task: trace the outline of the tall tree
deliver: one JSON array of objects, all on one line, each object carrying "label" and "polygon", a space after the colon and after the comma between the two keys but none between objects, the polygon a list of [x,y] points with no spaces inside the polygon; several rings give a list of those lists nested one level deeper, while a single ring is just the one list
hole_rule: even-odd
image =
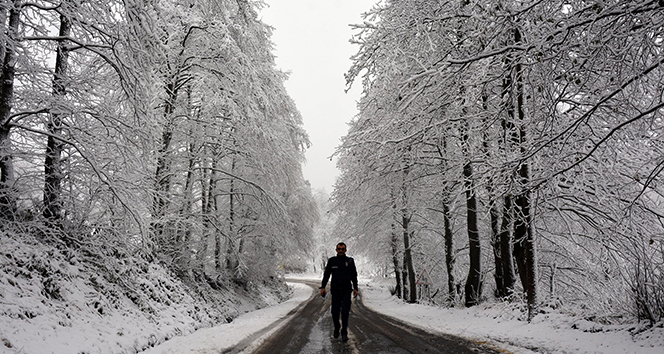
[{"label": "tall tree", "polygon": [[411,183],[409,173],[411,168],[408,154],[410,153],[410,148],[406,149],[406,157],[404,157],[404,165],[402,175],[402,183],[400,191],[401,211],[401,224],[402,228],[404,249],[403,264],[404,270],[407,275],[407,282],[404,281],[404,286],[408,284],[408,303],[414,303],[417,301],[417,293],[416,276],[413,263],[412,248],[412,236],[413,234],[411,222],[412,218],[412,211],[410,208],[409,196],[410,196],[409,184]]},{"label": "tall tree", "polygon": [[65,99],[67,92],[69,57],[68,38],[71,32],[71,22],[69,18],[70,6],[69,2],[63,2],[61,6],[59,35],[53,80],[53,99],[54,105],[51,109],[46,127],[48,135],[45,156],[44,168],[45,182],[43,197],[44,207],[43,215],[46,219],[57,223],[61,217],[62,207],[62,191],[63,167],[62,154],[64,146],[62,139],[63,116],[67,110]]},{"label": "tall tree", "polygon": [[[16,210],[16,203],[15,178],[11,138],[12,118],[12,110],[14,102],[14,82],[16,67],[20,20],[23,3],[19,0],[15,0],[10,5],[7,1],[2,3],[3,18],[9,21],[2,24],[6,26],[5,35],[1,44],[3,56],[2,71],[0,75],[0,217],[7,220],[13,220]],[[9,12],[8,18],[3,15]]]},{"label": "tall tree", "polygon": [[461,129],[463,149],[468,160],[464,164],[463,169],[464,185],[466,197],[466,213],[467,229],[469,241],[469,252],[470,264],[468,274],[465,285],[465,305],[469,307],[479,303],[482,292],[482,277],[480,237],[478,227],[478,211],[477,198],[473,180],[474,176],[468,145],[468,127],[466,126]]}]

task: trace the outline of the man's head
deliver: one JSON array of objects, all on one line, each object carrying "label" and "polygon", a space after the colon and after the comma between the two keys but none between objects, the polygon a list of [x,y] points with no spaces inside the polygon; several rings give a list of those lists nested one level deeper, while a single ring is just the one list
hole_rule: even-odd
[{"label": "man's head", "polygon": [[341,242],[339,243],[338,243],[336,247],[336,251],[338,256],[342,256],[345,255],[347,248],[345,244],[346,243]]}]

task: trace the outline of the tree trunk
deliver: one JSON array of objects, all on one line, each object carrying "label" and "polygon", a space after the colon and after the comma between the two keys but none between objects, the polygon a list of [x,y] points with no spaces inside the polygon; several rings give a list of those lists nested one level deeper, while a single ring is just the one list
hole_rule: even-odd
[{"label": "tree trunk", "polygon": [[409,227],[410,217],[404,215],[402,221],[404,226],[403,229],[404,253],[404,261],[407,268],[408,274],[408,286],[409,284],[408,301],[410,303],[415,303],[417,299],[415,275],[410,244],[410,235]]},{"label": "tree trunk", "polygon": [[447,203],[443,203],[444,231],[445,229],[445,261],[448,278],[448,301],[452,304],[456,298],[456,280],[454,274],[455,257],[453,245],[453,234],[450,221],[449,208]]},{"label": "tree trunk", "polygon": [[[498,298],[503,298],[508,294],[506,284],[508,280],[503,264],[505,260],[503,257],[501,246],[501,230],[500,215],[498,201],[499,197],[495,194],[495,180],[493,176],[489,176],[487,183],[487,189],[490,207],[489,211],[491,232],[491,241],[494,258],[495,269],[494,274],[494,278],[496,286],[495,295]],[[488,129],[484,129],[483,147],[485,159],[488,161],[492,158],[489,145]],[[488,113],[488,96],[486,90],[482,90],[483,111]],[[511,257],[507,260],[511,263]],[[485,120],[484,124],[489,124]]]},{"label": "tree trunk", "polygon": [[526,233],[525,222],[522,221],[522,212],[518,206],[519,202],[519,197],[514,200],[516,205],[515,209],[516,217],[515,215],[514,232],[513,257],[516,264],[516,269],[524,291],[527,291],[527,285],[528,281],[526,271],[527,266],[526,264],[525,241]]},{"label": "tree trunk", "polygon": [[[236,277],[239,264],[235,243],[236,239],[236,227],[235,192],[235,179],[231,176],[229,183],[229,208],[228,212],[229,218],[229,233],[227,239],[228,240],[226,260],[226,267],[234,279]],[[231,175],[235,172],[236,161],[234,156],[231,156]]]},{"label": "tree trunk", "polygon": [[[445,250],[445,261],[448,279],[448,294],[447,298],[448,302],[455,303],[457,291],[456,286],[457,286],[454,271],[455,262],[454,239],[453,231],[450,223],[451,218],[449,206],[449,200],[450,188],[446,186],[441,204],[443,209],[444,230]],[[447,171],[448,169],[445,157],[445,151],[447,151],[447,141],[443,138],[440,144],[437,148],[438,153],[441,158],[441,171]]]},{"label": "tree trunk", "polygon": [[[409,228],[410,218],[408,206],[408,192],[407,183],[409,171],[408,160],[406,157],[404,161],[402,186],[401,187],[402,207],[401,211],[404,248],[404,255],[403,259],[404,263],[404,267],[407,272],[408,286],[408,303],[415,303],[417,298],[414,268],[412,258],[412,253],[410,243],[411,232]],[[404,291],[406,285],[404,281]],[[406,294],[404,294],[404,298],[406,298]]]},{"label": "tree trunk", "polygon": [[[519,268],[522,283],[527,295],[529,313],[528,317],[530,321],[535,314],[537,309],[537,266],[535,242],[532,228],[530,206],[531,193],[526,191],[516,198],[516,204],[517,216],[515,222],[515,254]],[[527,175],[527,168],[524,164],[521,169],[521,173]]]},{"label": "tree trunk", "polygon": [[[179,245],[176,250],[178,253],[178,268],[180,272],[188,277],[195,270],[192,266],[192,255],[193,255],[191,242],[192,228],[191,215],[194,202],[193,190],[194,186],[195,169],[197,161],[195,157],[195,153],[197,146],[193,138],[193,133],[190,129],[189,135],[188,154],[188,167],[186,172],[185,183],[183,192],[184,198],[179,214],[180,220],[186,226],[178,230],[178,237],[175,242]],[[195,110],[192,106],[191,89],[189,85],[187,90],[188,100],[188,108],[193,118],[195,114]]]},{"label": "tree trunk", "polygon": [[63,38],[58,40],[56,60],[53,81],[53,96],[56,106],[51,109],[49,122],[47,122],[46,127],[48,134],[44,165],[45,171],[45,182],[43,196],[43,201],[44,205],[43,216],[52,223],[56,225],[60,223],[62,208],[62,200],[61,194],[63,174],[63,165],[62,154],[64,145],[61,139],[62,131],[62,122],[64,114],[64,109],[57,106],[58,102],[63,102],[66,94],[66,79],[69,71],[68,66],[69,50],[67,47],[68,40],[64,39],[70,35],[71,25],[69,18],[65,15],[61,13],[59,36]]},{"label": "tree trunk", "polygon": [[205,212],[205,217],[208,221],[206,229],[206,233],[209,235],[214,235],[214,262],[215,270],[218,274],[222,269],[222,235],[212,223],[214,219],[213,212],[216,212],[218,207],[216,195],[217,183],[217,162],[214,158],[211,165],[207,186],[206,197],[207,206]]},{"label": "tree trunk", "polygon": [[475,194],[473,189],[472,176],[472,167],[469,161],[464,167],[464,177],[466,181],[467,227],[469,240],[469,250],[470,264],[469,271],[465,286],[465,305],[469,307],[478,304],[481,296],[481,252],[477,220],[477,203]]},{"label": "tree trunk", "polygon": [[465,286],[465,305],[469,307],[478,304],[481,296],[481,287],[482,283],[481,274],[481,251],[477,219],[477,203],[473,180],[473,171],[470,159],[470,150],[468,146],[468,126],[465,132],[463,132],[462,143],[464,154],[467,160],[463,168],[464,183],[466,196],[467,218],[467,229],[469,241],[469,259],[470,257],[469,271]]},{"label": "tree trunk", "polygon": [[392,261],[394,268],[395,278],[396,282],[395,289],[395,293],[398,298],[402,298],[402,289],[401,274],[399,258],[399,254],[398,235],[397,228],[395,220],[397,213],[396,209],[397,207],[396,203],[396,199],[394,195],[394,190],[391,190],[390,195],[391,195],[393,215],[391,226],[391,243]]},{"label": "tree trunk", "polygon": [[401,273],[402,279],[402,295],[404,300],[407,300],[409,296],[409,286],[408,288],[409,280],[409,275],[407,263],[405,260],[405,251],[403,257],[401,264],[402,262],[402,269]]},{"label": "tree trunk", "polygon": [[2,44],[4,53],[2,71],[0,75],[0,218],[7,220],[13,220],[16,212],[16,199],[15,182],[11,136],[10,116],[13,107],[15,67],[17,56],[15,47],[17,41],[22,2],[18,0],[15,0],[9,11],[9,20],[6,32],[6,42]]},{"label": "tree trunk", "polygon": [[[526,290],[528,305],[528,320],[530,321],[536,314],[538,305],[537,268],[536,248],[532,226],[532,218],[530,209],[531,201],[531,193],[527,186],[530,182],[529,171],[529,165],[523,161],[519,169],[519,179],[521,190],[520,194],[516,198],[516,203],[517,217],[515,223],[515,242],[522,247],[521,255],[524,259],[519,263],[523,263],[524,267],[522,279],[526,279],[523,285]],[[516,63],[515,70],[515,76],[517,96],[517,110],[519,117],[520,126],[519,128],[520,150],[522,157],[528,153],[525,144],[527,140],[526,131],[525,112],[523,108],[524,102],[522,71],[521,63]],[[521,34],[517,27],[515,30],[515,41],[517,44],[521,42]]]},{"label": "tree trunk", "polygon": [[502,282],[503,288],[502,290],[503,296],[510,296],[514,291],[515,278],[513,257],[512,234],[510,231],[510,227],[512,224],[513,213],[512,206],[512,197],[508,195],[504,197],[502,221],[499,238],[501,258],[501,264],[496,266],[500,266],[502,269],[503,283]]},{"label": "tree trunk", "polygon": [[153,204],[152,221],[152,229],[156,244],[156,250],[160,247],[159,243],[164,242],[165,224],[164,219],[169,202],[169,197],[171,186],[171,176],[169,154],[174,127],[173,116],[176,101],[178,93],[176,87],[175,78],[166,86],[167,95],[163,115],[165,123],[162,133],[161,145],[158,151],[157,161],[157,165],[155,173],[155,192]]},{"label": "tree trunk", "polygon": [[14,188],[15,181],[13,164],[13,160],[10,136],[10,128],[8,125],[0,127],[0,218],[6,220],[14,220],[17,206],[16,201],[16,192]]},{"label": "tree trunk", "polygon": [[402,293],[401,274],[398,253],[399,255],[398,248],[398,235],[393,228],[392,235],[391,243],[392,255],[392,261],[394,269],[396,283],[395,288],[395,293],[398,298],[403,298]]},{"label": "tree trunk", "polygon": [[[510,226],[515,227],[516,231],[516,219],[513,203],[515,198],[510,194],[504,196],[504,205],[503,220],[501,228],[501,256],[503,263],[503,274],[507,277],[504,282],[505,290],[508,295],[514,290],[515,275],[514,262],[517,266],[517,271],[523,283],[524,268],[521,243],[517,241],[516,233],[512,234],[510,231]],[[515,96],[520,96],[518,90],[519,84],[514,82],[520,80],[520,65],[514,63],[513,53],[508,53],[505,61],[505,65],[507,73],[503,80],[503,103],[508,117],[502,121],[503,128],[505,132],[505,150],[512,151],[522,144],[520,138],[515,122],[517,121],[515,110],[519,107],[515,107]],[[520,35],[515,28],[515,42],[520,43]],[[511,78],[514,74],[515,79]]]},{"label": "tree trunk", "polygon": [[213,228],[211,224],[212,220],[210,215],[210,211],[212,207],[211,200],[211,191],[214,189],[211,184],[215,177],[213,172],[207,166],[201,169],[201,205],[202,225],[203,233],[201,237],[200,249],[197,253],[198,270],[200,278],[200,280],[207,279],[206,270],[206,265],[209,247]]},{"label": "tree trunk", "polygon": [[495,199],[491,206],[490,211],[491,236],[495,267],[494,276],[496,287],[495,296],[498,298],[505,298],[505,281],[504,270],[502,266],[502,258],[500,238],[499,215],[498,208],[495,204]]}]

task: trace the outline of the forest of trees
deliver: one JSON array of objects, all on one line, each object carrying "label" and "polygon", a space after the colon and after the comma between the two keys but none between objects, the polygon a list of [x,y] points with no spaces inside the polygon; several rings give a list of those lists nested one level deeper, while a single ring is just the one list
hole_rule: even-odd
[{"label": "forest of trees", "polygon": [[312,250],[311,237],[318,216],[309,184],[302,178],[301,165],[309,143],[297,109],[283,86],[287,75],[275,68],[270,27],[259,20],[257,13],[262,3],[249,0],[125,0],[9,0],[1,2],[2,29],[0,56],[3,60],[0,91],[0,233],[16,235],[28,234],[74,247],[90,245],[107,254],[130,252],[153,262],[161,262],[181,277],[211,284],[234,281],[239,284],[273,275],[287,256],[282,249]]},{"label": "forest of trees", "polygon": [[[395,279],[394,293],[410,302],[425,301],[473,306],[491,297],[526,303],[530,319],[540,306],[579,306],[597,315],[661,321],[664,307],[664,1],[500,0],[384,0],[367,13],[353,40],[360,46],[346,79],[349,85],[360,80],[364,92],[354,119],[336,154],[341,172],[329,206],[324,194],[314,196],[300,169],[309,141],[294,103],[283,86],[287,75],[275,68],[269,27],[257,17],[262,1],[244,0],[5,0],[0,3],[0,59],[0,237],[29,235],[67,248],[86,247],[108,255],[127,254],[163,264],[180,277],[215,286],[269,277],[282,265],[303,269],[311,259],[319,270],[330,242],[347,239],[353,251],[381,261]],[[320,225],[317,210],[331,210]]]},{"label": "forest of trees", "polygon": [[[660,0],[560,1],[438,0],[385,0],[368,12],[353,40],[360,46],[347,76],[349,86],[359,79],[364,89],[357,114],[336,153],[341,173],[333,194],[337,233],[351,237],[363,253],[385,261],[383,268],[396,278],[395,293],[409,302],[424,301],[471,306],[490,298],[524,302],[530,320],[541,306],[575,306],[604,319],[623,318],[660,321],[664,314],[664,109],[664,2]],[[435,287],[427,298],[422,290],[431,284]],[[417,281],[428,275],[432,281]]]}]

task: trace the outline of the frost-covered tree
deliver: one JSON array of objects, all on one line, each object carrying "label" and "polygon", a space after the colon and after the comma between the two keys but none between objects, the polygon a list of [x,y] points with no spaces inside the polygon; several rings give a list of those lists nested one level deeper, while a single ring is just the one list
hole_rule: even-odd
[{"label": "frost-covered tree", "polygon": [[[424,187],[452,210],[464,191],[477,198],[477,205],[468,204],[464,213],[450,214],[453,221],[477,212],[479,218],[476,230],[468,218],[465,231],[478,230],[480,243],[491,245],[496,295],[504,297],[524,290],[531,319],[542,300],[542,287],[546,282],[553,298],[572,299],[581,295],[596,309],[619,303],[639,318],[661,319],[661,285],[661,259],[661,194],[661,131],[653,128],[662,122],[662,5],[659,1],[563,2],[457,1],[453,2],[417,1],[384,2],[370,13],[356,38],[360,46],[348,80],[363,75],[364,95],[359,117],[374,124],[357,124],[349,135],[353,144],[341,144],[342,158],[361,158],[351,166],[343,183],[352,186],[363,171],[356,166],[374,165],[383,150],[400,142],[416,153],[414,160],[421,166],[439,166],[422,169],[429,178],[416,178],[413,190]],[[456,265],[478,270],[480,282],[486,282],[485,272],[472,255],[469,263]],[[418,198],[413,210],[442,208]],[[612,281],[610,287],[593,280],[599,274]],[[442,225],[437,225],[438,234],[447,234]],[[511,275],[517,271],[521,289]],[[484,250],[479,259],[489,259]],[[622,301],[631,296],[631,305]]]},{"label": "frost-covered tree", "polygon": [[[105,1],[78,2],[60,1],[3,3],[3,56],[11,65],[3,65],[3,82],[1,155],[2,183],[0,190],[3,217],[21,227],[22,223],[38,224],[42,234],[52,234],[72,245],[99,243],[99,249],[130,248],[147,260],[166,263],[178,275],[216,284],[232,280],[245,285],[253,278],[265,278],[277,272],[278,254],[287,244],[310,250],[312,229],[316,216],[310,189],[302,175],[303,152],[309,143],[298,112],[283,85],[287,77],[275,67],[269,28],[257,18],[257,3],[248,1]],[[264,251],[276,257],[257,257]]]},{"label": "frost-covered tree", "polygon": [[13,116],[15,76],[19,42],[19,28],[21,21],[22,2],[18,0],[11,3],[3,2],[0,9],[3,29],[2,41],[0,51],[2,55],[2,71],[0,75],[2,82],[0,86],[0,217],[6,220],[12,220],[16,211],[16,199],[14,166],[11,136]]}]

